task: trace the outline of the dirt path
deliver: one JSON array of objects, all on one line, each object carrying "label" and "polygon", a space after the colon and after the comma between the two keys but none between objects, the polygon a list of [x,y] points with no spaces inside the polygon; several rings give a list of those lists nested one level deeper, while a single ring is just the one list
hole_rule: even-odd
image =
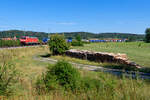
[{"label": "dirt path", "polygon": [[[145,73],[139,72],[138,73],[134,71],[125,71],[117,69],[111,69],[98,66],[87,65],[75,63],[73,62],[68,62],[70,63],[75,66],[75,67],[81,69],[79,68],[91,71],[100,71],[112,74],[118,76],[126,75],[124,76],[129,77],[136,78],[137,77],[143,79],[150,79],[150,74],[149,73]],[[33,59],[38,61],[45,62],[52,64],[58,63],[57,62],[58,60],[50,58],[45,58],[34,56]]]}]

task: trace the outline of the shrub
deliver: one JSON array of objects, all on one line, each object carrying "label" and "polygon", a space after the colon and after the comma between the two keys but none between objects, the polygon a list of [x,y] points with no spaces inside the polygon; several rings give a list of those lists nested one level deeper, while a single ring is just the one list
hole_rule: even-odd
[{"label": "shrub", "polygon": [[76,70],[73,66],[72,68],[72,65],[65,61],[59,61],[58,63],[51,68],[49,66],[48,70],[45,75],[42,76],[42,78],[43,82],[39,80],[37,82],[38,87],[39,87],[38,89],[43,87],[43,85],[41,84],[40,86],[40,83],[42,83],[46,84],[45,85],[46,90],[51,91],[49,90],[54,90],[58,89],[63,88],[66,90],[71,90],[73,91],[77,89],[79,85],[80,81],[80,74],[77,69]]},{"label": "shrub", "polygon": [[68,45],[63,35],[61,35],[55,34],[57,35],[52,35],[50,38],[49,44],[50,50],[52,53],[53,54],[55,55],[62,54],[67,50],[69,49],[69,43]]},{"label": "shrub", "polygon": [[81,41],[81,37],[78,33],[78,35],[76,35],[76,39],[77,41]]},{"label": "shrub", "polygon": [[9,94],[13,93],[13,90],[12,85],[13,87],[16,82],[17,82],[17,78],[16,75],[17,77],[17,72],[14,66],[10,64],[5,64],[2,66],[0,66],[0,96],[3,95],[11,95]]},{"label": "shrub", "polygon": [[77,40],[71,42],[72,47],[73,46],[83,46],[83,42],[81,41],[75,41]]},{"label": "shrub", "polygon": [[74,95],[81,93],[87,93],[85,94],[92,93],[97,93],[97,95],[101,93],[102,95],[108,91],[113,94],[110,95],[113,97],[114,92],[113,92],[115,88],[116,82],[112,79],[113,80],[107,79],[107,77],[102,74],[100,74],[100,77],[94,78],[86,77],[81,77],[80,74],[77,69],[76,69],[69,63],[65,61],[58,61],[53,67],[49,66],[47,72],[41,76],[43,77],[41,78],[39,78],[36,83],[36,86],[39,94],[48,92],[53,91],[58,91],[56,90],[63,91],[61,90],[69,91],[70,94],[70,89]]},{"label": "shrub", "polygon": [[73,46],[83,46],[83,42],[81,41],[81,37],[78,33],[78,35],[76,35],[76,40],[72,41],[71,44]]}]

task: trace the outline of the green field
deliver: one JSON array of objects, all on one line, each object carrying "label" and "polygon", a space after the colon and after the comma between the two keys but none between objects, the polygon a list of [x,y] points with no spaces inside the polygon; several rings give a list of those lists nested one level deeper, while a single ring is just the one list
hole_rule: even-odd
[{"label": "green field", "polygon": [[129,60],[133,61],[142,66],[146,67],[150,67],[150,44],[141,42],[123,42],[121,43],[97,43],[85,44],[84,47],[72,47],[75,49],[83,50],[87,50],[101,52],[119,53],[122,53],[127,54],[127,55],[129,59]]}]

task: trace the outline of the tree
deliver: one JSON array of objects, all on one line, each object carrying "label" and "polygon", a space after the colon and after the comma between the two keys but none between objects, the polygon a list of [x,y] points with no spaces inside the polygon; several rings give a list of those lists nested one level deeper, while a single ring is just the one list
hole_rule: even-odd
[{"label": "tree", "polygon": [[83,42],[81,41],[81,37],[78,33],[78,36],[77,34],[75,38],[77,39],[73,41],[72,41],[71,45],[74,46],[83,46]]},{"label": "tree", "polygon": [[128,42],[133,42],[137,40],[136,37],[130,36],[127,41]]},{"label": "tree", "polygon": [[146,43],[150,43],[150,28],[147,28],[145,33],[146,33],[145,37],[145,41]]},{"label": "tree", "polygon": [[51,35],[49,43],[49,47],[51,48],[49,48],[53,55],[57,55],[62,54],[67,50],[69,49],[69,43],[68,45],[63,35],[54,34],[56,35]]},{"label": "tree", "polygon": [[81,41],[81,37],[78,33],[78,35],[76,35],[76,39],[77,41]]}]

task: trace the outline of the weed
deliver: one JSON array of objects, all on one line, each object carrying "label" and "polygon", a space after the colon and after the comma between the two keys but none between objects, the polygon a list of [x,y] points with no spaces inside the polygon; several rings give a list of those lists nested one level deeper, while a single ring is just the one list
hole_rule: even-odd
[{"label": "weed", "polygon": [[12,94],[14,92],[14,88],[13,87],[16,83],[18,79],[18,75],[17,77],[18,74],[17,70],[15,68],[12,64],[5,64],[1,66],[0,67],[0,95],[7,95],[7,96]]}]

